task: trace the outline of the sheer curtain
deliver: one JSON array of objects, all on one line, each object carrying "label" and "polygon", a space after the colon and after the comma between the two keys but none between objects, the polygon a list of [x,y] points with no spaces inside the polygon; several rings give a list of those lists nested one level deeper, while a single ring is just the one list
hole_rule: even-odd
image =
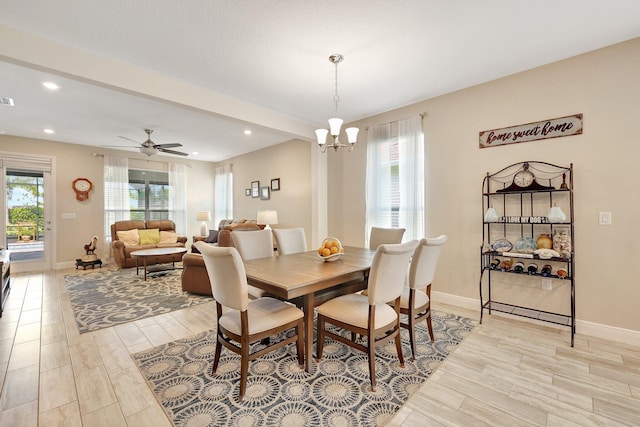
[{"label": "sheer curtain", "polygon": [[371,227],[401,227],[406,229],[403,240],[419,239],[424,237],[424,139],[420,115],[394,123],[388,123],[374,126],[370,129],[367,146],[367,176],[365,245],[367,245]]},{"label": "sheer curtain", "polygon": [[233,180],[232,165],[228,164],[216,168],[215,173],[214,192],[215,190],[214,223],[216,226],[221,220],[233,218]]},{"label": "sheer curtain", "polygon": [[175,224],[177,234],[181,236],[186,235],[187,229],[187,180],[186,175],[187,167],[183,164],[168,163],[168,170],[169,193],[168,208],[168,216]]},{"label": "sheer curtain", "polygon": [[130,220],[129,191],[128,164],[128,159],[116,156],[104,155],[104,208],[105,214],[104,218],[105,234],[104,258],[108,258],[112,255],[110,250],[112,239],[110,225],[117,221],[126,220]]}]

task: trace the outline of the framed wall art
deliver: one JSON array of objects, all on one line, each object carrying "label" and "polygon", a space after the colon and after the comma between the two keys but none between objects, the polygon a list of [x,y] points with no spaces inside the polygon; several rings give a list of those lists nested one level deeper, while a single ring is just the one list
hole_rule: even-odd
[{"label": "framed wall art", "polygon": [[270,198],[270,187],[266,186],[262,187],[260,187],[260,199],[263,200],[269,200]]},{"label": "framed wall art", "polygon": [[258,198],[260,195],[259,188],[259,181],[252,181],[251,184],[251,194],[252,198]]},{"label": "framed wall art", "polygon": [[274,179],[271,179],[271,191],[280,191],[280,179],[278,178]]},{"label": "framed wall art", "polygon": [[245,189],[245,196],[251,196],[251,190],[252,189],[249,188]]}]

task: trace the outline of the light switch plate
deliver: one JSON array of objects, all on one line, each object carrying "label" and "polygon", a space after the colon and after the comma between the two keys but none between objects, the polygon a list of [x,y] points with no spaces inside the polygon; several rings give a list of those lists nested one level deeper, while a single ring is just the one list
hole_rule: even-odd
[{"label": "light switch plate", "polygon": [[599,225],[612,225],[612,213],[610,212],[600,212],[599,215]]}]

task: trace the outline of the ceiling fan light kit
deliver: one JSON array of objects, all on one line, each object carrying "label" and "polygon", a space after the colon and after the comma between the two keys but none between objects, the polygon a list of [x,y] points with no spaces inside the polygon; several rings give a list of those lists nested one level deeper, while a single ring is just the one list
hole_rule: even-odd
[{"label": "ceiling fan light kit", "polygon": [[[326,152],[327,146],[326,142],[327,136],[330,133],[333,139],[333,142],[327,145],[337,151],[342,147],[347,147],[351,153],[357,140],[357,135],[360,130],[356,127],[351,127],[344,129],[347,136],[348,145],[342,144],[339,140],[339,136],[343,120],[334,116],[328,120],[330,129],[317,129],[315,130],[317,141],[322,153]],[[335,116],[337,116],[339,99],[338,90],[338,64],[345,58],[340,54],[334,54],[329,57],[329,61],[335,65],[335,90],[334,94]]]}]

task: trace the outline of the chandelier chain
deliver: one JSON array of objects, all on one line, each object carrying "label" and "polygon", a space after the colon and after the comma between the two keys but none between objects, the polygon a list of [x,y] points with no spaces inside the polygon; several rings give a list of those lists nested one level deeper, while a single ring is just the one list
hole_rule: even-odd
[{"label": "chandelier chain", "polygon": [[340,99],[338,93],[338,62],[340,61],[336,61],[335,63],[334,61],[335,69],[335,90],[334,95],[335,113],[334,117],[338,117],[338,104]]}]

